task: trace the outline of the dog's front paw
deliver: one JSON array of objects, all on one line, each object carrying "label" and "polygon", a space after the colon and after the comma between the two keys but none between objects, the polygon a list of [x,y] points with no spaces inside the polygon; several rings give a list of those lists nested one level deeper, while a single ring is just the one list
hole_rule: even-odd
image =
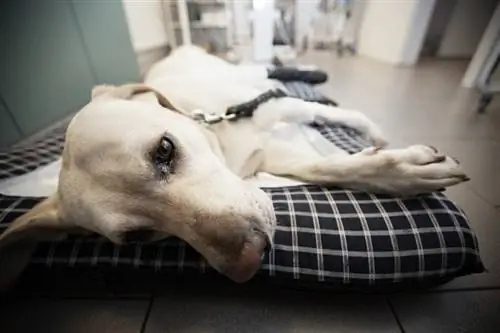
[{"label": "dog's front paw", "polygon": [[414,145],[405,149],[372,151],[372,153],[382,159],[382,167],[379,172],[384,175],[383,177],[385,184],[379,184],[390,193],[401,195],[414,195],[427,193],[453,186],[469,180],[469,178],[454,159],[439,152],[433,147],[422,145]]}]

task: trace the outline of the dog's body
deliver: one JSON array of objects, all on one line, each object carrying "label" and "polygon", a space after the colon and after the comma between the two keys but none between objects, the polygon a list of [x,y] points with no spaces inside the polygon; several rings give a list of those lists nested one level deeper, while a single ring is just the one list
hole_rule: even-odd
[{"label": "dog's body", "polygon": [[[260,173],[290,178],[303,182],[337,186],[400,195],[410,195],[433,191],[468,180],[455,161],[426,146],[417,146],[396,150],[379,150],[386,144],[378,127],[361,113],[287,97],[267,101],[257,108],[252,117],[206,125],[192,119],[193,112],[200,110],[208,113],[223,114],[229,106],[248,101],[276,85],[261,73],[242,70],[193,46],[180,48],[152,68],[143,84],[120,86],[101,86],[94,89],[92,101],[75,116],[68,128],[57,192],[30,212],[17,220],[0,238],[0,284],[10,282],[22,270],[36,242],[41,239],[60,239],[71,229],[94,231],[117,243],[127,242],[131,236],[145,241],[171,235],[182,238],[202,254],[214,268],[236,281],[245,281],[252,277],[259,267],[261,254],[272,241],[275,220],[272,202],[259,188],[246,180]],[[312,149],[302,141],[286,135],[286,126],[321,122],[343,124],[359,130],[375,146],[353,155],[341,153],[326,156]]]},{"label": "dog's body", "polygon": [[[305,149],[304,144],[290,137],[281,139],[274,134],[285,126],[292,126],[298,123],[309,124],[314,122],[340,124],[357,129],[378,148],[383,148],[386,144],[380,129],[362,113],[304,101],[294,98],[282,98],[267,102],[258,108],[251,119],[244,119],[234,122],[223,122],[210,126],[205,130],[213,137],[212,148],[232,171],[245,180],[259,172],[265,172],[273,175],[290,177],[306,182],[343,186],[349,188],[404,195],[423,193],[449,186],[461,181],[464,175],[452,159],[446,159],[432,148],[425,146],[415,146],[402,150],[382,151],[374,155],[375,149],[369,149],[360,154],[350,156],[346,153],[326,157],[309,147]],[[261,73],[253,75],[221,60],[207,54],[195,47],[185,47],[179,49],[151,69],[144,82],[166,96],[174,105],[185,110],[202,110],[209,113],[223,114],[229,106],[245,102],[273,87],[275,83],[262,77]],[[418,165],[429,164],[437,159],[441,163],[418,170],[414,170]],[[395,166],[394,170],[385,166],[390,161]]]}]

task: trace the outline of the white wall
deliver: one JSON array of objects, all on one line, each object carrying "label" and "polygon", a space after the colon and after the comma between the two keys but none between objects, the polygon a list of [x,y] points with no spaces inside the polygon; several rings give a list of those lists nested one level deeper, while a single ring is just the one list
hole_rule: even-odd
[{"label": "white wall", "polygon": [[135,0],[122,0],[123,2],[125,13],[128,23],[132,41],[135,51],[139,52],[161,47],[167,45],[167,35],[163,20],[163,14],[161,0],[145,0],[141,1]]},{"label": "white wall", "polygon": [[498,3],[493,15],[484,33],[471,61],[470,62],[466,72],[462,80],[462,86],[470,88],[475,87],[476,83],[481,73],[481,70],[495,44],[499,42],[500,34],[500,3]]},{"label": "white wall", "polygon": [[443,57],[471,57],[474,53],[478,45],[482,35],[495,9],[498,0],[459,0],[453,11],[452,16],[443,36],[441,44],[436,55]]},{"label": "white wall", "polygon": [[418,61],[424,41],[426,32],[427,32],[435,5],[435,0],[419,0],[412,15],[411,26],[407,35],[400,59],[400,63],[406,65],[413,65]]},{"label": "white wall", "polygon": [[425,38],[421,55],[431,56],[435,56],[437,52],[442,40],[449,22],[453,13],[454,8],[457,3],[457,0],[436,0],[432,16],[430,20],[427,32]]},{"label": "white wall", "polygon": [[435,0],[367,0],[364,10],[364,16],[362,20],[358,38],[358,49],[360,54],[395,64],[401,64],[410,65],[416,62],[431,15]]}]

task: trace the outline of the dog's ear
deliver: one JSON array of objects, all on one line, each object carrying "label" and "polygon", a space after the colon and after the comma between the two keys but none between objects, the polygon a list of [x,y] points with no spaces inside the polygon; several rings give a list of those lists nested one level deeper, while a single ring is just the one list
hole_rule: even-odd
[{"label": "dog's ear", "polygon": [[49,241],[63,239],[66,235],[66,231],[71,228],[67,223],[63,222],[60,217],[59,206],[57,196],[52,196],[39,203],[28,212],[15,220],[0,236],[0,292],[5,290],[14,283],[17,278],[29,262],[38,242],[41,241]]},{"label": "dog's ear", "polygon": [[93,88],[91,94],[91,99],[93,100],[100,97],[107,97],[105,96],[111,97],[113,92],[117,87],[113,85],[98,85],[94,87]]},{"label": "dog's ear", "polygon": [[125,84],[120,86],[106,85],[100,85],[93,87],[91,95],[92,99],[103,98],[108,98],[129,99],[133,96],[138,94],[145,93],[154,93],[160,105],[164,107],[175,111],[182,112],[181,110],[173,105],[171,101],[158,91],[155,89],[145,84],[139,83],[133,83],[129,84]]}]

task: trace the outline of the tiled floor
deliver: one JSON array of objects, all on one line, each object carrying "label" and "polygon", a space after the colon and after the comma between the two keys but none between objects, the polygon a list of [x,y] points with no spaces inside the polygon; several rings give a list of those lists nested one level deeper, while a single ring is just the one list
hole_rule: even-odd
[{"label": "tiled floor", "polygon": [[37,298],[31,297],[0,302],[0,330],[7,332],[138,332],[423,332],[498,332],[500,325],[500,219],[500,110],[499,100],[493,103],[486,114],[475,114],[476,95],[472,92],[458,86],[467,64],[461,61],[424,61],[416,68],[397,68],[367,59],[347,58],[340,60],[327,53],[315,53],[304,57],[303,62],[315,63],[329,72],[331,80],[321,88],[344,107],[360,109],[365,112],[382,126],[394,146],[422,143],[431,144],[459,159],[472,179],[469,183],[448,190],[448,195],[464,208],[478,235],[482,256],[489,273],[457,279],[433,291],[411,294],[373,295],[300,292],[220,288],[211,286],[166,287],[155,294],[139,294],[118,299],[107,295],[97,298],[88,295],[84,298]]}]

